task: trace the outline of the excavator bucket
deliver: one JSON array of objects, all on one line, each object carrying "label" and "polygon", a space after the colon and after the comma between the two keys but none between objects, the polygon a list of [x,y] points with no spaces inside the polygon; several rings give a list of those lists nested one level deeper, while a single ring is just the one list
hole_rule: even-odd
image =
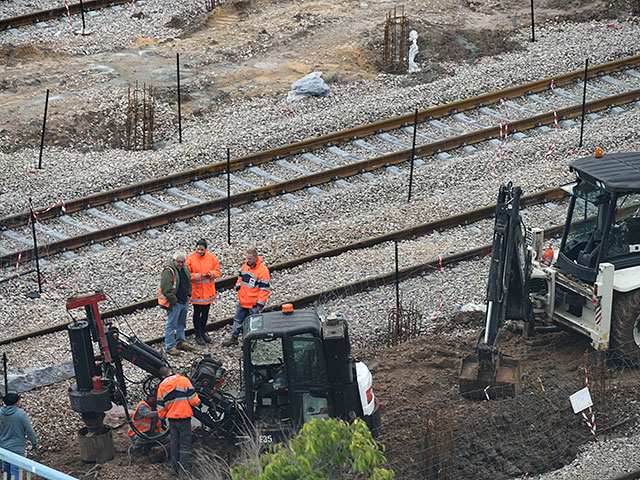
[{"label": "excavator bucket", "polygon": [[521,392],[521,362],[517,359],[498,353],[493,360],[480,360],[478,355],[471,355],[463,359],[458,379],[460,392],[464,397],[475,400],[514,397]]}]

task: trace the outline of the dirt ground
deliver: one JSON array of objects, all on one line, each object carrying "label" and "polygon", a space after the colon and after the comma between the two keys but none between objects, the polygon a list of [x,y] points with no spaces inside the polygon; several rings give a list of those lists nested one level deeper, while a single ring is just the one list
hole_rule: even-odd
[{"label": "dirt ground", "polygon": [[[453,478],[505,478],[549,470],[571,461],[579,444],[590,438],[583,421],[570,410],[566,397],[580,387],[580,364],[587,342],[579,336],[561,332],[525,341],[518,335],[506,335],[504,349],[523,362],[525,383],[522,397],[500,401],[472,402],[461,398],[457,390],[457,376],[461,358],[473,352],[474,334],[458,337],[453,330],[460,325],[480,331],[481,318],[463,315],[448,322],[438,335],[425,336],[391,348],[357,352],[373,372],[375,392],[386,406],[384,416],[385,430],[380,439],[387,447],[389,464],[403,478],[416,478],[417,472],[436,469],[432,464],[444,465]],[[185,115],[204,115],[240,98],[286,93],[291,83],[316,67],[329,81],[348,83],[377,76],[380,72],[385,13],[395,5],[389,2],[306,1],[302,9],[297,2],[257,0],[226,3],[188,27],[184,36],[168,39],[140,39],[130,50],[150,50],[149,71],[173,65],[175,50],[194,51],[195,60],[185,67],[198,72],[185,86]],[[73,83],[69,75],[92,61],[114,67],[122,79],[148,80],[125,61],[105,55],[71,56],[47,46],[6,47],[0,48],[0,104],[5,113],[0,120],[0,150],[8,152],[39,144],[39,123],[32,120],[41,116],[42,105],[30,101],[51,84],[64,96],[57,111],[75,112],[72,117],[54,113],[48,118],[47,133],[55,144],[80,149],[120,148],[117,132],[124,127],[122,106],[113,104],[97,111],[91,106],[77,102],[72,94],[79,89],[97,88],[90,76]],[[517,29],[529,29],[529,2],[502,1],[438,0],[405,3],[410,28],[419,31],[422,71],[406,82],[428,82],[449,72],[443,65],[472,61],[523,47],[508,38]],[[117,459],[102,465],[85,465],[78,459],[77,448],[72,443],[56,445],[32,457],[82,479],[115,479],[162,480],[170,478],[166,465],[129,458],[126,428],[115,429]],[[543,0],[536,2],[536,22],[620,18],[637,8],[636,3],[620,0],[610,2]],[[609,391],[604,425],[614,425],[629,400],[635,397],[638,376],[629,371],[616,376],[616,388]],[[635,423],[627,422],[608,433],[618,435],[634,430]],[[174,87],[168,83],[159,85],[159,95],[168,97]],[[429,425],[437,425],[439,434],[428,438]],[[202,104],[203,95],[211,100]]]},{"label": "dirt ground", "polygon": [[[126,50],[137,60],[129,62],[125,58],[104,53],[74,56],[63,53],[53,45],[4,46],[0,48],[0,65],[3,69],[0,85],[0,103],[7,114],[0,119],[0,150],[9,152],[39,145],[41,124],[32,120],[42,116],[42,102],[37,101],[46,87],[57,93],[56,105],[48,114],[46,143],[85,151],[123,147],[125,108],[121,103],[113,102],[99,106],[77,102],[77,95],[101,86],[100,73],[79,75],[91,63],[113,68],[118,81],[154,85],[159,99],[174,103],[175,92],[174,79],[153,77],[153,71],[174,69],[175,51],[185,52],[192,59],[183,67],[194,70],[194,76],[183,81],[183,116],[204,115],[235,99],[276,94],[284,96],[292,83],[315,68],[323,73],[329,83],[347,83],[379,75],[383,57],[384,23],[387,12],[396,6],[390,2],[310,1],[301,6],[297,2],[262,0],[231,2],[218,6],[210,13],[185,25],[183,19],[173,19],[187,32],[176,38],[140,38]],[[530,29],[530,4],[511,0],[504,2],[457,0],[437,0],[429,3],[409,2],[404,4],[409,28],[418,31],[420,51],[417,58],[424,70],[405,81],[411,83],[431,81],[450,72],[447,67],[523,48],[510,38],[515,31]],[[571,2],[543,0],[536,3],[536,23],[563,20],[583,21],[606,18],[624,18],[638,6],[630,0]],[[147,69],[140,72],[136,52],[145,50]]]}]

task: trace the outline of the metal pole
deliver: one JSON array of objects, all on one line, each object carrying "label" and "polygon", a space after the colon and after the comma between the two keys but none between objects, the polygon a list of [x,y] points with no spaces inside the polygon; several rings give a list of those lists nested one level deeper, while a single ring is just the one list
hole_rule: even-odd
[{"label": "metal pole", "polygon": [[38,281],[38,293],[33,292],[27,295],[33,298],[39,298],[42,291],[41,282],[41,278],[39,264],[38,248],[37,243],[35,223],[36,220],[32,205],[32,200],[33,199],[29,198],[30,214],[30,218],[31,222],[33,239],[34,249],[34,256],[36,263],[36,269]]},{"label": "metal pole", "polygon": [[416,109],[415,112],[413,133],[412,148],[410,167],[409,191],[408,196],[408,203],[411,199],[412,189],[412,182],[414,166],[415,149],[416,143],[417,126],[418,120],[418,109]]},{"label": "metal pole", "polygon": [[178,113],[179,135],[179,143],[182,143],[181,120],[181,103],[180,88],[180,84],[179,53],[176,54],[177,64],[177,91],[178,109]]},{"label": "metal pole", "polygon": [[531,0],[531,30],[532,28],[531,41],[534,42],[535,42],[535,31],[534,12],[534,0]]},{"label": "metal pole", "polygon": [[7,362],[7,358],[6,353],[3,353],[2,361],[3,361],[4,382],[4,394],[7,395],[8,393],[8,381]]},{"label": "metal pole", "polygon": [[41,169],[41,164],[43,152],[44,139],[45,133],[46,121],[48,105],[49,91],[47,88],[46,92],[45,105],[43,123],[41,137],[41,143],[39,156],[38,169]]},{"label": "metal pole", "polygon": [[80,0],[81,15],[82,21],[82,32],[83,36],[85,32],[85,20],[84,11],[83,2],[84,1]]},{"label": "metal pole", "polygon": [[586,104],[587,77],[588,73],[588,66],[589,60],[587,57],[585,64],[584,78],[583,93],[582,112],[581,127],[580,136],[579,149],[583,144],[583,133],[585,116]]},{"label": "metal pole", "polygon": [[396,311],[399,316],[400,309],[399,286],[399,271],[398,248],[398,242],[396,239],[395,244],[395,276],[396,298]]},{"label": "metal pole", "polygon": [[231,217],[230,210],[231,206],[230,199],[231,195],[230,178],[230,150],[231,149],[227,148],[227,227],[228,245],[231,245]]}]

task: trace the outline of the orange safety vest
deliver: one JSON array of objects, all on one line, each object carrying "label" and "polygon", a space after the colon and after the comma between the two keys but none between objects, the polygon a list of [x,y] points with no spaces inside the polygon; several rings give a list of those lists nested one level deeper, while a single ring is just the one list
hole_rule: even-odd
[{"label": "orange safety vest", "polygon": [[[207,305],[212,303],[216,297],[215,279],[221,276],[221,272],[218,260],[215,256],[207,251],[201,257],[196,251],[187,257],[186,261],[186,265],[191,274],[192,294],[189,303],[199,305]],[[211,278],[204,278],[203,274],[211,273]]]},{"label": "orange safety vest", "polygon": [[192,408],[200,404],[200,400],[189,379],[181,375],[173,374],[162,381],[158,387],[157,396],[157,409],[160,418],[167,418],[174,419],[189,418],[193,416],[193,412]]},{"label": "orange safety vest", "polygon": [[[163,295],[161,287],[159,287],[158,290],[158,304],[167,308],[171,307],[169,300]],[[172,289],[175,293],[177,286],[177,278],[174,269],[166,266],[164,270],[170,269],[173,275],[173,284]]]},{"label": "orange safety vest", "polygon": [[[152,428],[152,419],[144,417],[136,421],[136,416],[141,405],[145,405],[151,409],[150,405],[144,400],[140,401],[135,411],[131,420],[136,429],[141,433],[150,431]],[[153,433],[159,433],[161,429],[161,424],[159,419],[157,419],[155,427],[153,429]],[[137,434],[129,425],[128,436],[133,436]]]},{"label": "orange safety vest", "polygon": [[252,268],[245,262],[241,269],[239,276],[236,283],[236,289],[239,285],[238,293],[238,297],[241,307],[246,308],[252,308],[258,305],[264,306],[267,302],[270,291],[270,274],[268,269],[262,262],[262,257],[258,257],[256,266]]}]

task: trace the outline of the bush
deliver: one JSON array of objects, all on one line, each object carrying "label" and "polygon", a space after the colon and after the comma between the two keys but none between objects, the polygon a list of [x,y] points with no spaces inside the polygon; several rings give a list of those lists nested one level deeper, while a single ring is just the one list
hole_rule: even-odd
[{"label": "bush", "polygon": [[378,467],[386,462],[383,452],[385,447],[374,440],[365,422],[359,419],[351,423],[333,419],[312,420],[304,424],[297,436],[285,444],[277,444],[261,455],[258,461],[254,460],[231,469],[232,480],[318,480],[351,479],[393,480],[394,472]]}]

